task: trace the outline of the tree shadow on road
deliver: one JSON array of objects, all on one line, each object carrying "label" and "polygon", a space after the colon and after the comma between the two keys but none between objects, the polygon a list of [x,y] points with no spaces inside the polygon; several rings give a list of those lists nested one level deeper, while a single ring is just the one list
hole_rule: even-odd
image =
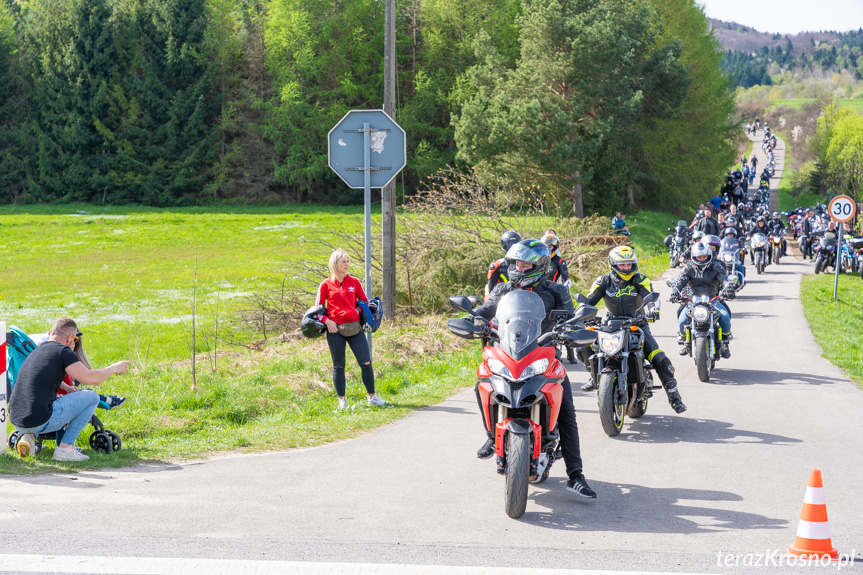
[{"label": "tree shadow on road", "polygon": [[723,385],[744,385],[771,384],[790,385],[797,384],[820,385],[841,383],[845,380],[828,377],[789,372],[782,372],[745,369],[723,369],[712,372],[710,381],[706,384]]},{"label": "tree shadow on road", "polygon": [[[725,509],[727,502],[744,501],[740,495],[725,491],[680,488],[672,486],[657,488],[638,485],[591,481],[591,485],[598,493],[598,500],[580,500],[565,489],[565,478],[551,478],[542,485],[549,491],[531,493],[531,500],[548,510],[526,512],[521,521],[551,529],[599,532],[664,533],[713,533],[757,529],[788,529],[788,521],[757,514]],[[693,501],[709,502],[706,506],[692,505]]]}]

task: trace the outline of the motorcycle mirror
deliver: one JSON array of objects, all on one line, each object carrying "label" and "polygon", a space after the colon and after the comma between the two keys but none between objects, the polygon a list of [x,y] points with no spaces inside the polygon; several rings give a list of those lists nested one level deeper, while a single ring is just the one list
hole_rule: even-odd
[{"label": "motorcycle mirror", "polygon": [[598,308],[587,304],[582,304],[576,311],[574,317],[567,323],[575,323],[581,321],[586,321],[595,318],[598,312]]},{"label": "motorcycle mirror", "polygon": [[575,301],[576,301],[581,304],[585,304],[588,303],[587,297],[582,294],[576,294]]},{"label": "motorcycle mirror", "polygon": [[480,303],[478,298],[475,296],[468,296],[468,300],[470,301],[473,306],[475,306]]},{"label": "motorcycle mirror", "polygon": [[450,305],[456,310],[470,313],[473,309],[473,306],[468,297],[464,296],[451,296],[449,299]]},{"label": "motorcycle mirror", "polygon": [[643,301],[643,305],[646,305],[654,302],[658,300],[660,296],[657,292],[651,292],[651,293],[644,297],[642,301]]},{"label": "motorcycle mirror", "polygon": [[468,339],[470,340],[480,338],[481,330],[475,326],[468,318],[456,318],[448,320],[447,325],[448,329],[455,335],[464,339]]},{"label": "motorcycle mirror", "polygon": [[673,287],[673,283],[671,279],[667,279],[666,281],[666,285],[669,287]]},{"label": "motorcycle mirror", "polygon": [[553,310],[549,313],[549,319],[554,323],[558,323],[558,322],[567,318],[568,314],[566,310],[557,309]]},{"label": "motorcycle mirror", "polygon": [[584,346],[589,345],[595,342],[597,338],[597,332],[584,329],[565,334],[566,339],[570,341],[577,346]]},{"label": "motorcycle mirror", "polygon": [[729,282],[732,284],[734,284],[738,283],[738,278],[736,273],[729,278]]}]

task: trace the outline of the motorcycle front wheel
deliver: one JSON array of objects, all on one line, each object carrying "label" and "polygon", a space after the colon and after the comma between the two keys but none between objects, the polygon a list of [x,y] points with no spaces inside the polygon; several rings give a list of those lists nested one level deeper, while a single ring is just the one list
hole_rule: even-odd
[{"label": "motorcycle front wheel", "polygon": [[510,518],[519,518],[525,513],[528,493],[529,478],[531,455],[531,443],[529,434],[516,434],[511,432],[506,435],[508,445],[506,450],[507,464],[505,479],[505,511]]},{"label": "motorcycle front wheel", "polygon": [[760,252],[756,255],[755,262],[756,270],[758,274],[760,274],[764,271],[763,257]]},{"label": "motorcycle front wheel", "polygon": [[823,267],[824,261],[823,257],[817,256],[819,257],[816,257],[814,273],[819,274]]},{"label": "motorcycle front wheel", "polygon": [[598,389],[598,403],[601,422],[604,432],[610,437],[614,437],[620,434],[624,420],[624,415],[625,403],[619,400],[616,385],[617,377],[614,372],[600,374]]},{"label": "motorcycle front wheel", "polygon": [[709,356],[709,340],[705,337],[700,337],[695,340],[693,347],[693,355],[697,369],[699,380],[703,382],[709,381],[710,377],[710,363],[711,359]]}]

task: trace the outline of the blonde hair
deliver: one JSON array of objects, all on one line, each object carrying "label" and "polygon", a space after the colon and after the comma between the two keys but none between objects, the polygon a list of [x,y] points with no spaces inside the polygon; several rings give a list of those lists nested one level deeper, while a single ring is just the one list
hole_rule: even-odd
[{"label": "blonde hair", "polygon": [[344,257],[350,258],[350,256],[344,249],[338,248],[330,255],[328,266],[331,277],[335,278],[337,275],[336,266]]},{"label": "blonde hair", "polygon": [[83,365],[88,369],[93,369],[86,354],[83,347],[83,335],[78,337],[78,339],[73,350],[76,354]]}]

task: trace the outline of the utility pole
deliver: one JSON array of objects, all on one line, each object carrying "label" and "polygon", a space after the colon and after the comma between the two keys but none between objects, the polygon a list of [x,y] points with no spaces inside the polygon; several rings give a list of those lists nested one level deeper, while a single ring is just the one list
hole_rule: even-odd
[{"label": "utility pole", "polygon": [[[391,319],[395,316],[396,276],[396,259],[395,255],[396,229],[396,207],[395,180],[391,180],[381,191],[382,209],[382,301],[384,314]],[[384,93],[384,111],[395,121],[396,83],[395,15],[395,0],[385,0]]]}]

